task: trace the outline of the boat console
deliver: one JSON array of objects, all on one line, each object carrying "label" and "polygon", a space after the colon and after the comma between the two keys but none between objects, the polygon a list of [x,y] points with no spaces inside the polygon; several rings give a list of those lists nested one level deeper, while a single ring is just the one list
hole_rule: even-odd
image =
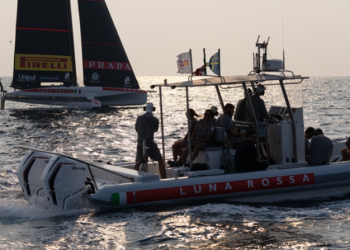
[{"label": "boat console", "polygon": [[[271,106],[269,112],[270,117],[275,118],[267,124],[267,130],[268,140],[272,157],[278,164],[287,164],[296,163],[293,154],[293,145],[291,142],[293,139],[293,132],[292,123],[288,111],[287,107],[283,106]],[[304,132],[303,111],[303,107],[293,108],[292,109],[295,121],[296,139],[297,149],[298,163],[305,163],[305,145]]]}]

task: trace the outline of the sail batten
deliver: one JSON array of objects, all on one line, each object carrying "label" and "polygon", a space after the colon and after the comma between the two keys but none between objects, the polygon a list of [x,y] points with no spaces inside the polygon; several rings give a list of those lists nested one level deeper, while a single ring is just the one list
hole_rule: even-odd
[{"label": "sail batten", "polygon": [[41,87],[41,82],[63,82],[64,85],[69,86],[75,85],[76,81],[75,62],[74,57],[73,38],[71,21],[70,4],[70,0],[18,0],[16,30],[16,39],[14,61],[14,70],[12,87],[22,89],[36,88]]},{"label": "sail batten", "polygon": [[84,85],[89,86],[115,87],[139,89],[138,83],[129,61],[106,4],[104,0],[79,0],[79,9],[81,30],[83,59]]}]

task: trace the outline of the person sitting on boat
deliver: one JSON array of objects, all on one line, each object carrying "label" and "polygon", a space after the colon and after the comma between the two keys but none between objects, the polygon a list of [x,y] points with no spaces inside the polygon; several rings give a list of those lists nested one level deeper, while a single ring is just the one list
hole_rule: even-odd
[{"label": "person sitting on boat", "polygon": [[[186,147],[188,144],[188,129],[186,129],[187,131],[186,135],[181,139],[175,142],[174,143],[172,146],[173,160],[176,161],[177,161],[178,157],[182,155],[182,151],[181,149]],[[194,117],[199,117],[199,116],[194,109],[190,108],[189,111],[189,116],[187,115],[187,111],[186,113],[186,117],[188,118],[190,126],[191,136],[198,122],[198,120]]]},{"label": "person sitting on boat", "polygon": [[219,112],[218,114],[218,108],[215,106],[213,106],[209,109],[211,109],[213,113],[213,117],[212,120],[214,124],[215,125],[216,125],[217,119],[216,120],[215,116],[218,116]]},{"label": "person sitting on boat", "polygon": [[342,160],[345,161],[349,161],[350,159],[350,136],[346,141],[345,143],[346,147],[342,148],[341,152],[342,156]]},{"label": "person sitting on boat", "polygon": [[[244,98],[239,100],[237,103],[236,107],[236,111],[234,115],[234,120],[242,121],[246,121],[246,104],[247,98],[244,92]],[[252,91],[249,87],[247,90],[250,97],[252,96]]]},{"label": "person sitting on boat", "polygon": [[322,130],[320,129],[315,130],[313,127],[308,127],[305,131],[305,137],[312,140],[311,141],[310,146],[308,152],[309,157],[308,160],[308,165],[319,165],[328,164],[333,150],[333,144],[331,140],[323,134]]},{"label": "person sitting on boat", "polygon": [[234,149],[235,148],[237,147],[239,141],[241,141],[240,135],[238,131],[236,129],[233,122],[232,118],[235,110],[235,106],[231,103],[227,103],[224,107],[224,114],[223,114],[218,118],[216,126],[219,127],[225,128],[228,142],[228,144],[232,145]]},{"label": "person sitting on boat", "polygon": [[257,171],[267,169],[268,165],[266,161],[262,162],[258,162],[258,156],[255,144],[256,144],[257,136],[255,131],[249,130],[246,134],[245,139],[238,144],[236,151],[234,160],[235,166],[235,170],[236,172],[240,172]]},{"label": "person sitting on boat", "polygon": [[[258,123],[258,125],[264,123],[264,120],[269,117],[264,100],[259,97],[265,94],[266,89],[263,85],[259,84],[256,88],[255,90],[255,94],[251,96],[251,101],[253,108],[253,110],[251,110],[249,102],[246,102],[246,121],[249,122],[255,122],[254,116],[254,112]],[[266,126],[265,127],[265,136],[263,137],[259,136],[260,141],[264,143],[263,146],[269,160],[269,164],[276,164],[276,162],[272,159],[269,145],[267,141],[268,140]],[[261,156],[264,157],[263,152],[263,150],[260,150]]]},{"label": "person sitting on boat", "polygon": [[157,145],[154,141],[154,133],[158,131],[159,126],[159,122],[158,118],[154,117],[152,113],[155,109],[152,103],[147,103],[145,109],[146,113],[138,117],[135,125],[135,129],[138,135],[136,162],[134,169],[137,170],[142,162],[143,158],[143,153],[142,148],[143,144],[143,140],[147,140],[148,153],[151,159],[158,161],[160,177],[163,179],[165,178],[165,170],[162,157],[160,153],[159,149]]},{"label": "person sitting on boat", "polygon": [[[213,113],[211,109],[207,109],[204,114],[204,118],[198,121],[197,125],[193,132],[192,137],[191,148],[193,151],[192,158],[192,162],[197,157],[200,150],[209,144],[212,138],[215,129],[214,124],[212,121]],[[183,153],[178,160],[179,161],[168,161],[168,164],[173,167],[176,166],[182,166],[184,162],[189,154],[189,149],[187,146]],[[183,141],[186,143],[187,141],[188,140]]]}]

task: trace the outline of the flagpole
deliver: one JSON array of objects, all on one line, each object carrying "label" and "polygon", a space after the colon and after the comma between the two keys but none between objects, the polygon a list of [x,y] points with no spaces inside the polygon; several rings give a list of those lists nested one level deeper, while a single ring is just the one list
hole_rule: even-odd
[{"label": "flagpole", "polygon": [[190,54],[190,59],[191,71],[191,75],[193,75],[193,69],[192,56],[192,51],[190,48],[189,52]]},{"label": "flagpole", "polygon": [[207,68],[206,63],[206,55],[205,48],[203,48],[204,60],[203,58],[204,62],[205,75],[207,75],[207,73],[206,66]]},{"label": "flagpole", "polygon": [[219,61],[219,77],[221,77],[221,59],[220,48],[218,49]]}]

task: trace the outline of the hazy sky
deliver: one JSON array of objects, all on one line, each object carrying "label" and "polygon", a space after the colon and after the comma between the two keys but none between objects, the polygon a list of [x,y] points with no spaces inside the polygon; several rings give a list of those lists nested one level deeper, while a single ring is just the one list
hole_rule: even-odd
[{"label": "hazy sky", "polygon": [[[221,48],[222,75],[247,74],[252,68],[252,53],[256,51],[255,44],[258,34],[261,40],[266,40],[270,36],[269,50],[272,57],[282,59],[283,39],[286,57],[286,68],[292,70],[297,74],[312,76],[350,76],[350,0],[264,0],[250,0],[244,1],[226,0],[106,0],[108,6],[133,68],[137,76],[176,75],[177,69],[176,62],[178,54],[192,49],[194,68],[201,67],[203,58],[202,49],[206,48],[208,58]],[[13,62],[17,0],[0,0],[0,76],[12,76]],[[78,76],[82,76],[81,52],[80,45],[77,0],[72,0],[73,10]]]}]

